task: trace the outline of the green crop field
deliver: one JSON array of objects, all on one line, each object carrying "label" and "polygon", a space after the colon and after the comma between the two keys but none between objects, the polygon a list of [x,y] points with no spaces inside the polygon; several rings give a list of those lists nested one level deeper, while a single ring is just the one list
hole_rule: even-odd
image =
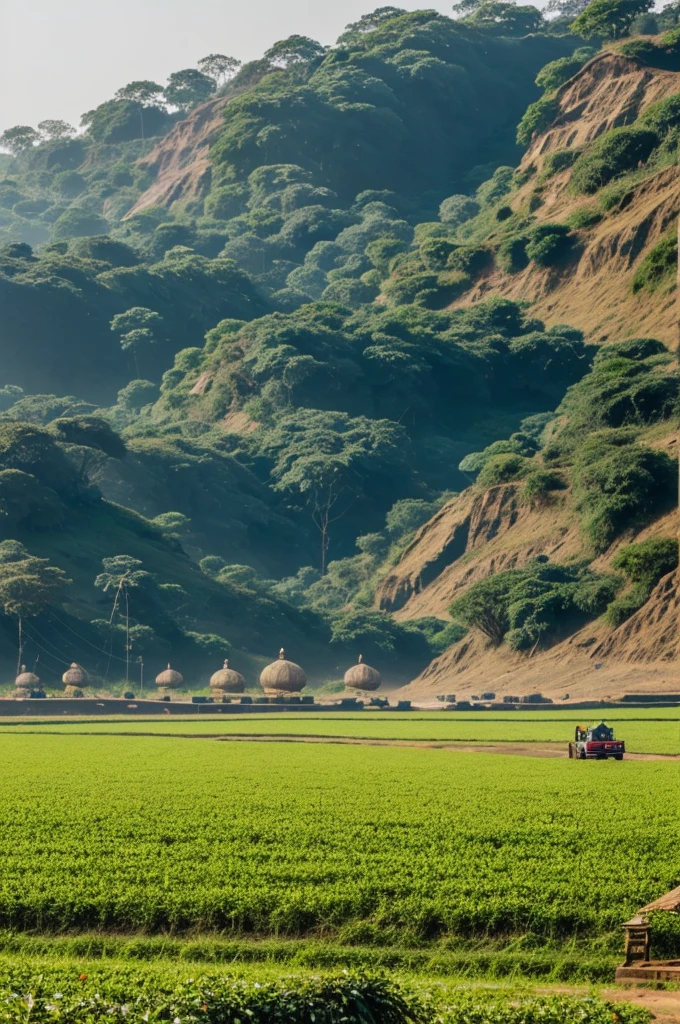
[{"label": "green crop field", "polygon": [[539,936],[601,935],[617,927],[636,907],[676,884],[680,875],[680,780],[675,763],[580,763],[419,749],[290,744],[170,742],[160,738],[3,734],[0,751],[0,924],[19,929],[98,928],[160,930],[220,929],[239,934],[336,936],[347,942],[424,941],[448,935],[481,936],[531,932]]},{"label": "green crop field", "polygon": [[[561,743],[565,745],[573,738],[575,723],[585,724],[596,718],[591,712],[551,711],[543,713],[493,713],[472,715],[464,713],[383,713],[365,712],[356,714],[295,712],[264,714],[205,716],[198,720],[190,718],[141,720],[130,718],[113,722],[100,720],[0,725],[0,732],[44,730],[62,733],[151,733],[173,735],[231,735],[299,736],[464,743]],[[617,710],[605,720],[615,726],[617,735],[625,740],[630,753],[680,754],[680,712],[676,709],[621,711]]]}]

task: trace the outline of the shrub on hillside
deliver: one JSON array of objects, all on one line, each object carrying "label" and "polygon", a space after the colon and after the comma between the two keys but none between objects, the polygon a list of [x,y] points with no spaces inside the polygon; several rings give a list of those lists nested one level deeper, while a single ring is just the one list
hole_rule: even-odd
[{"label": "shrub on hillside", "polygon": [[565,225],[554,223],[545,223],[534,228],[530,234],[530,238],[525,250],[527,258],[543,268],[555,265],[568,254],[572,246],[572,240],[570,236],[570,229]]},{"label": "shrub on hillside", "polygon": [[559,105],[556,99],[544,96],[528,106],[518,126],[516,136],[517,144],[525,147],[529,145],[534,135],[546,129],[554,119],[559,110]]},{"label": "shrub on hillside", "polygon": [[591,47],[581,47],[569,56],[563,57],[546,64],[537,75],[536,80],[537,85],[547,91],[554,91],[576,74],[595,54],[596,50]]},{"label": "shrub on hillside", "polygon": [[601,212],[592,206],[583,206],[574,211],[567,219],[567,225],[573,230],[577,230],[586,229],[595,225],[601,221],[603,216]]},{"label": "shrub on hillside", "polygon": [[524,269],[528,266],[529,260],[526,250],[529,240],[529,236],[525,235],[507,237],[500,243],[496,255],[496,260],[499,266],[507,273],[517,273]]},{"label": "shrub on hillside", "polygon": [[518,454],[509,453],[496,455],[487,460],[476,480],[480,487],[486,488],[520,479],[528,473],[531,461]]},{"label": "shrub on hillside", "polygon": [[564,489],[566,485],[562,476],[554,470],[538,469],[529,473],[525,480],[521,494],[521,500],[532,507],[544,505],[548,503],[553,492]]},{"label": "shrub on hillside", "polygon": [[673,281],[677,269],[678,251],[677,231],[674,226],[669,233],[663,238],[649,251],[636,270],[634,275],[632,288],[635,294],[643,290],[653,291],[666,282],[670,285]]},{"label": "shrub on hillside", "polygon": [[450,254],[447,261],[447,268],[454,270],[458,270],[474,279],[491,265],[493,258],[491,250],[486,245],[464,245],[456,248]]},{"label": "shrub on hillside", "polygon": [[479,629],[495,645],[506,644],[516,650],[525,650],[545,640],[558,629],[571,624],[576,625],[603,612],[616,593],[619,582],[615,576],[596,573],[584,566],[564,566],[537,559],[525,568],[502,571],[475,583],[449,608],[453,619],[471,628]]},{"label": "shrub on hillside", "polygon": [[584,194],[593,194],[616,177],[637,167],[640,162],[645,162],[660,141],[658,133],[648,127],[632,126],[612,129],[597,140],[579,157],[574,166],[571,177],[571,186],[577,192]]},{"label": "shrub on hillside", "polygon": [[653,538],[646,541],[623,547],[612,561],[613,568],[621,570],[631,585],[630,589],[610,604],[607,610],[607,618],[611,625],[618,626],[640,608],[646,602],[655,586],[663,577],[678,567],[678,542],[676,538]]},{"label": "shrub on hillside", "polygon": [[563,148],[552,152],[546,157],[541,174],[541,179],[545,179],[549,178],[563,170],[571,167],[578,158],[580,154],[580,149],[576,148],[571,149]]},{"label": "shrub on hillside", "polygon": [[677,465],[665,452],[652,450],[621,436],[629,432],[609,430],[594,434],[581,443],[574,462],[572,477],[577,507],[583,517],[583,529],[596,552],[601,553],[626,529],[642,527],[655,515],[672,504],[677,488]]},{"label": "shrub on hillside", "polygon": [[439,215],[442,222],[452,227],[456,227],[476,216],[479,211],[479,205],[475,200],[468,196],[464,195],[453,195],[442,202],[439,208]]}]

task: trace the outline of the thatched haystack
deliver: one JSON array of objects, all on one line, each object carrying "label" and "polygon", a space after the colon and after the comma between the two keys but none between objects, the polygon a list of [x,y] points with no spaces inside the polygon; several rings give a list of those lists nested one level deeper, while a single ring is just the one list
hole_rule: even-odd
[{"label": "thatched haystack", "polygon": [[166,670],[164,670],[156,676],[155,683],[162,695],[166,695],[170,690],[179,688],[183,686],[184,682],[183,676],[168,664]]},{"label": "thatched haystack", "polygon": [[235,695],[244,693],[246,684],[245,678],[238,672],[230,668],[228,660],[225,660],[222,669],[218,670],[211,676],[210,683],[210,689],[215,692],[217,696],[226,695]]},{"label": "thatched haystack", "polygon": [[278,660],[265,667],[260,676],[260,682],[267,696],[276,696],[280,694],[298,694],[306,684],[307,680],[304,670],[297,664],[285,659],[285,651],[281,647]]},{"label": "thatched haystack", "polygon": [[27,670],[25,665],[21,665],[21,670],[15,681],[15,686],[14,697],[30,697],[31,691],[40,688],[41,682],[38,676],[34,673]]},{"label": "thatched haystack", "polygon": [[364,663],[361,655],[359,655],[358,663],[347,670],[344,676],[344,681],[347,688],[371,692],[377,690],[381,684],[381,675],[379,671]]},{"label": "thatched haystack", "polygon": [[83,696],[83,692],[82,687],[89,683],[89,677],[86,671],[79,664],[74,662],[62,676],[62,681],[65,685],[65,696],[75,698]]}]

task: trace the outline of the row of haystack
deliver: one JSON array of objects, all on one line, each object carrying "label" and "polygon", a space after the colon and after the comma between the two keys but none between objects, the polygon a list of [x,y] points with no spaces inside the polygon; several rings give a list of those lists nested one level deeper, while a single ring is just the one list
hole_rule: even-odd
[{"label": "row of haystack", "polygon": [[[260,682],[266,695],[297,694],[303,689],[307,681],[305,672],[299,665],[286,659],[283,647],[276,661],[265,667],[260,676]],[[247,681],[240,673],[229,667],[229,661],[225,660],[222,668],[213,674],[210,680],[210,689],[219,696],[236,696],[244,693]],[[360,654],[358,662],[345,673],[344,680],[347,687],[359,691],[376,691],[381,683],[380,673],[364,663]],[[87,673],[78,663],[73,663],[61,678],[65,688],[65,695],[69,697],[83,697],[83,687],[90,681]],[[21,671],[15,682],[15,697],[30,697],[32,691],[40,689],[41,681],[35,673],[26,670],[26,666],[21,666]],[[171,690],[181,688],[184,683],[183,676],[169,665],[156,678],[155,683],[163,695],[167,695]]]}]

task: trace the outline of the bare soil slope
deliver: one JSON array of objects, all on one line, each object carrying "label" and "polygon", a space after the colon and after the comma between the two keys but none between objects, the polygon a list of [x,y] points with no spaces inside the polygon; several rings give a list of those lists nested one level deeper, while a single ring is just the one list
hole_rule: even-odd
[{"label": "bare soil slope", "polygon": [[209,190],[211,175],[211,167],[209,155],[210,146],[219,133],[224,121],[224,109],[231,97],[220,96],[196,108],[184,119],[178,122],[172,129],[139,164],[141,168],[152,172],[155,177],[153,184],[142,194],[126,216],[130,216],[150,206],[170,207],[175,202],[203,197]]},{"label": "bare soil slope", "polygon": [[[603,341],[629,336],[655,336],[674,347],[678,336],[674,291],[632,295],[631,283],[638,264],[669,229],[680,212],[680,188],[677,167],[668,167],[654,174],[641,175],[625,208],[609,215],[593,227],[579,231],[580,253],[567,268],[541,270],[532,264],[525,271],[511,275],[495,269],[460,300],[460,305],[469,305],[493,293],[534,302],[532,310],[549,324],[569,323],[585,331],[590,340]],[[619,53],[605,52],[597,56],[558,91],[559,112],[549,129],[535,137],[520,165],[523,171],[535,166],[536,172],[510,204],[515,210],[527,204],[549,154],[582,146],[608,130],[633,122],[650,104],[680,91],[680,74],[645,67]],[[572,194],[569,188],[570,168],[547,180],[540,194],[541,206],[535,213],[539,221],[564,223],[576,209],[595,204],[592,198]]]},{"label": "bare soil slope", "polygon": [[[399,697],[421,701],[433,701],[438,694],[453,693],[461,700],[483,691],[494,691],[498,696],[536,692],[561,700],[567,692],[572,700],[616,698],[628,692],[677,692],[680,685],[680,603],[677,573],[661,580],[644,606],[616,630],[599,621],[557,641],[550,649],[519,655],[505,646],[495,647],[474,631],[431,662],[419,677],[397,692]],[[482,492],[471,489],[445,505],[419,532],[397,566],[383,580],[376,597],[378,606],[404,620],[433,615],[447,619],[450,603],[473,583],[502,569],[518,567],[539,554],[566,561],[586,555],[577,521],[568,507],[568,495],[545,507],[532,510],[518,501],[518,485],[506,484]],[[677,535],[678,515],[672,511],[637,534],[622,535],[606,554],[593,562],[594,567],[606,571],[620,545],[653,537]]]},{"label": "bare soil slope", "polygon": [[396,614],[398,619],[411,619],[431,615],[447,619],[450,603],[473,583],[500,570],[518,567],[539,554],[563,560],[577,556],[581,552],[582,544],[576,525],[562,500],[536,511],[520,503],[518,484],[504,484],[482,491],[469,489],[448,503],[420,529],[400,561],[381,582],[377,592],[377,607]]}]

